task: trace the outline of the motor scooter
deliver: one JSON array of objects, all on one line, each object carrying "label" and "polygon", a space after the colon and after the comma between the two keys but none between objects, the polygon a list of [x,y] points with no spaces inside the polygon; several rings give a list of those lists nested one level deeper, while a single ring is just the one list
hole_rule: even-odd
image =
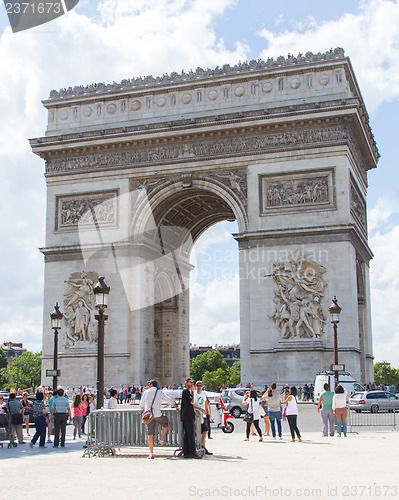
[{"label": "motor scooter", "polygon": [[219,399],[220,408],[222,413],[221,418],[221,422],[220,427],[224,433],[232,433],[234,430],[234,425],[233,423],[228,421],[230,419],[234,419],[234,417],[230,414],[229,410],[225,407],[221,399]]}]

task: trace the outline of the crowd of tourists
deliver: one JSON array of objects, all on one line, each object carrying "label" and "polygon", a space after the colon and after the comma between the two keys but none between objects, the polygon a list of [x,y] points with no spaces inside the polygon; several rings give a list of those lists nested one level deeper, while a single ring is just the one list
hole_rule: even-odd
[{"label": "crowd of tourists", "polygon": [[[95,395],[86,387],[81,389],[81,394],[72,391],[68,394],[62,387],[53,392],[50,388],[39,387],[37,391],[35,401],[29,401],[27,392],[23,393],[22,399],[17,399],[17,391],[10,391],[8,401],[4,402],[4,396],[0,396],[0,428],[4,429],[9,433],[11,446],[23,445],[29,443],[31,449],[39,441],[39,448],[46,448],[46,444],[52,444],[56,448],[65,446],[66,428],[68,421],[72,422],[74,427],[72,439],[81,438],[86,435],[85,428],[87,416],[96,409]],[[25,424],[26,436],[30,436],[29,419],[31,413],[33,417],[36,431],[29,442],[24,440],[23,428]],[[68,399],[71,398],[72,405]]]},{"label": "crowd of tourists", "polygon": [[[32,448],[39,440],[39,447],[44,448],[51,443],[55,448],[65,446],[66,426],[69,420],[73,425],[73,439],[84,439],[86,421],[89,414],[96,409],[96,390],[93,386],[87,385],[76,388],[60,388],[55,391],[45,387],[38,387],[35,402],[29,401],[28,394],[11,388],[7,403],[0,394],[0,428],[9,429],[11,447],[26,444],[23,435],[23,427],[30,438],[29,415],[33,415],[36,432],[28,443]],[[156,380],[150,380],[146,386],[121,386],[104,389],[104,408],[117,409],[118,405],[138,401],[143,414],[150,413],[151,419],[146,427],[148,436],[149,458],[154,458],[154,439],[156,422],[162,427],[159,446],[165,445],[165,438],[168,428],[168,419],[162,412],[162,404],[166,403],[180,411],[183,425],[183,442],[182,457],[187,458],[203,458],[197,452],[194,440],[195,412],[200,412],[202,446],[207,455],[213,454],[207,449],[206,440],[211,438],[211,406],[204,385],[199,379],[196,383],[189,377],[183,385],[174,385],[163,389],[182,389],[180,406],[159,388]],[[252,436],[258,435],[259,441],[263,441],[263,436],[282,439],[282,422],[287,421],[291,436],[291,442],[302,441],[298,423],[298,400],[308,401],[313,400],[313,386],[305,384],[303,387],[285,386],[281,392],[277,392],[277,383],[272,383],[259,393],[254,389],[252,384],[247,384],[243,404],[247,410],[244,419],[246,426],[245,442]],[[318,403],[317,410],[321,415],[322,437],[335,436],[335,419],[337,423],[337,436],[347,436],[347,393],[341,385],[337,385],[334,392],[330,391],[329,385],[325,384]],[[396,387],[387,386],[382,388],[387,391],[396,392]],[[376,387],[372,384],[368,384],[370,390]],[[264,423],[264,430],[261,429],[260,422]]]}]

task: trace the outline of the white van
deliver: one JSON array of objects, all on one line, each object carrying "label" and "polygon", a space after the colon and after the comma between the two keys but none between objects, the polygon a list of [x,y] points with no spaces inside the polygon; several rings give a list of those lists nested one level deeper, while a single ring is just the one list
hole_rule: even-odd
[{"label": "white van", "polygon": [[[318,372],[315,378],[314,385],[314,403],[318,404],[319,398],[321,393],[324,392],[324,384],[328,383],[332,392],[334,391],[335,382],[334,377],[334,372]],[[338,381],[341,386],[347,391],[347,399],[356,392],[364,391],[363,385],[358,382],[347,372],[339,372]]]}]

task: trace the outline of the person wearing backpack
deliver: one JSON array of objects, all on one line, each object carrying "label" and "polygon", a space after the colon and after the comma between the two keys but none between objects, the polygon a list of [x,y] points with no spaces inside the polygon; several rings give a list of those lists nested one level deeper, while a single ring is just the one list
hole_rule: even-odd
[{"label": "person wearing backpack", "polygon": [[19,444],[26,444],[23,440],[22,426],[23,422],[23,406],[20,401],[16,400],[16,396],[15,393],[10,393],[9,400],[7,404],[7,407],[11,424],[10,433],[10,445],[17,446],[14,443],[15,435],[17,435]]}]

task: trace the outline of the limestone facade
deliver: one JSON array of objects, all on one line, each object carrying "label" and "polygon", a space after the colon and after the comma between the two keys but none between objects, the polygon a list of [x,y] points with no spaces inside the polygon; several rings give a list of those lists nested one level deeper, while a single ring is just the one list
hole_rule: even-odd
[{"label": "limestone facade", "polygon": [[142,383],[154,376],[164,383],[180,382],[189,375],[189,321],[190,249],[201,234],[215,222],[237,219],[240,268],[240,330],[242,382],[310,382],[318,370],[329,368],[333,358],[333,337],[327,310],[335,294],[343,308],[339,328],[339,360],[358,380],[373,380],[373,363],[369,287],[369,262],[372,257],[367,240],[367,171],[376,167],[379,155],[368,122],[367,114],[350,62],[341,48],[322,54],[307,54],[195,72],[129,80],[110,85],[100,84],[52,92],[44,104],[49,113],[46,135],[30,141],[33,151],[46,161],[47,203],[46,242],[42,249],[45,259],[43,354],[43,383],[49,383],[44,374],[52,365],[53,339],[48,318],[55,301],[63,302],[67,316],[60,346],[60,383],[73,386],[96,381],[96,331],[93,319],[92,287],[95,274],[102,274],[111,288],[106,329],[105,385]]}]

